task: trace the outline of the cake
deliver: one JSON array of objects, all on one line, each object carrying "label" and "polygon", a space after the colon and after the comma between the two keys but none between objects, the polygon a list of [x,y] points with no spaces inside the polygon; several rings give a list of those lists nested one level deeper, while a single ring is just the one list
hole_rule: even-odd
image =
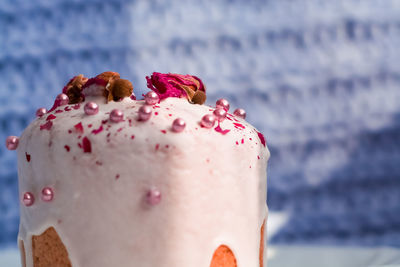
[{"label": "cake", "polygon": [[20,137],[11,136],[6,139],[7,149],[17,150],[20,199],[20,224],[18,240],[23,267],[108,267],[112,266],[163,267],[266,267],[266,223],[268,210],[266,204],[266,170],[269,153],[263,135],[245,121],[245,110],[237,109],[231,113],[227,99],[219,99],[214,107],[204,105],[207,90],[199,78],[189,75],[153,73],[147,80],[149,91],[142,100],[136,100],[131,83],[114,72],[105,72],[91,79],[79,75],[71,79],[56,98],[53,107],[48,110],[41,108],[37,110],[37,117],[25,130]]}]

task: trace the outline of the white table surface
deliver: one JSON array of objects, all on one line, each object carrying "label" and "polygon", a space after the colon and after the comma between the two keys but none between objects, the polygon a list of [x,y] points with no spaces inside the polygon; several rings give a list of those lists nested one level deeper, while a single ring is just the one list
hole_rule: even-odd
[{"label": "white table surface", "polygon": [[[400,248],[380,247],[369,248],[359,247],[344,247],[322,246],[268,246],[268,267],[359,267],[387,267],[400,266]],[[20,267],[20,258],[18,249],[15,247],[10,248],[4,248],[0,250],[0,267]],[[286,222],[287,216],[281,213],[272,213],[269,215],[267,231],[270,237],[274,235],[279,229]]]}]

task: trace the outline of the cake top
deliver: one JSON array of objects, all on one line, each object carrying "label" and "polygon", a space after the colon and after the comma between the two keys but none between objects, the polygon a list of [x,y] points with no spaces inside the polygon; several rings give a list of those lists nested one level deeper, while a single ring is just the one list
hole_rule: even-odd
[{"label": "cake top", "polygon": [[[198,77],[190,75],[154,73],[147,78],[147,86],[152,90],[145,94],[143,100],[136,101],[132,83],[125,79],[121,79],[119,73],[108,71],[91,78],[86,78],[81,74],[74,77],[63,87],[62,93],[57,96],[52,107],[48,111],[44,108],[39,108],[36,113],[39,121],[37,124],[40,131],[50,131],[57,117],[72,110],[79,110],[82,104],[85,116],[92,116],[98,113],[100,105],[114,107],[107,113],[109,120],[102,120],[102,124],[96,129],[91,130],[91,134],[97,134],[106,128],[106,123],[116,124],[125,120],[124,113],[126,106],[126,99],[144,104],[134,112],[138,113],[135,120],[139,122],[145,122],[158,115],[157,109],[162,101],[173,98],[179,98],[186,101],[188,106],[192,105],[196,106],[204,104],[206,100],[206,88],[203,83]],[[217,100],[215,108],[208,107],[207,114],[197,119],[196,125],[200,128],[210,129],[222,135],[229,135],[232,130],[244,130],[248,124],[244,121],[247,113],[242,109],[238,108],[233,113],[229,113],[230,103],[224,98]],[[174,118],[169,131],[177,133],[184,131],[187,123],[177,114],[173,114]],[[6,141],[7,148],[11,150],[17,149],[19,138],[15,136],[9,136]],[[78,145],[87,153],[91,152],[89,138],[84,138]],[[78,122],[72,130],[83,133],[84,129],[82,122]],[[266,147],[264,135],[254,129],[257,134],[260,143]],[[223,121],[230,121],[229,127],[223,127]],[[238,145],[243,143],[245,138],[234,141]],[[132,126],[132,118],[127,119]]]}]

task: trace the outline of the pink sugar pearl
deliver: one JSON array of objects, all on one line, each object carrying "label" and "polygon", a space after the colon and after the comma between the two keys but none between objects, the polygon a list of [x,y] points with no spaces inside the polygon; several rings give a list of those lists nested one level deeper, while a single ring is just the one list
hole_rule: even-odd
[{"label": "pink sugar pearl", "polygon": [[24,205],[28,207],[29,206],[33,205],[34,201],[34,196],[33,194],[29,192],[25,192],[23,195],[22,202]]},{"label": "pink sugar pearl", "polygon": [[90,102],[86,103],[84,107],[84,111],[86,115],[95,115],[97,114],[99,110],[99,105],[98,107],[97,103],[93,102]]},{"label": "pink sugar pearl", "polygon": [[118,109],[113,109],[110,114],[110,120],[113,122],[117,123],[122,121],[124,115],[122,111]]},{"label": "pink sugar pearl", "polygon": [[6,139],[6,146],[8,150],[16,150],[18,146],[19,142],[19,138],[16,136],[8,136]]},{"label": "pink sugar pearl", "polygon": [[229,101],[223,98],[222,98],[218,100],[217,100],[216,104],[216,108],[222,108],[227,111],[229,110],[230,106]]},{"label": "pink sugar pearl", "polygon": [[151,91],[147,93],[144,98],[145,98],[145,103],[148,105],[153,105],[159,102],[159,96],[153,91]]},{"label": "pink sugar pearl", "polygon": [[37,117],[41,117],[47,113],[47,109],[42,107],[38,109],[37,108],[36,115]]},{"label": "pink sugar pearl", "polygon": [[53,189],[49,187],[44,187],[42,190],[42,192],[41,199],[46,202],[49,202],[53,200],[54,194]]},{"label": "pink sugar pearl", "polygon": [[149,190],[146,195],[146,200],[149,205],[156,205],[160,203],[161,199],[161,193],[158,189],[154,188],[153,188]]},{"label": "pink sugar pearl", "polygon": [[60,93],[62,94],[57,95],[56,99],[59,101],[59,105],[61,106],[63,105],[67,105],[69,102],[69,98],[66,94]]},{"label": "pink sugar pearl", "polygon": [[221,122],[226,118],[227,112],[224,108],[218,108],[214,110],[213,114],[217,119],[217,120]]},{"label": "pink sugar pearl", "polygon": [[233,114],[236,116],[241,118],[244,119],[246,118],[246,111],[243,109],[239,108],[235,110]]},{"label": "pink sugar pearl", "polygon": [[178,118],[174,120],[172,124],[172,131],[175,132],[181,132],[185,129],[186,125],[185,121],[182,119],[180,118]]},{"label": "pink sugar pearl", "polygon": [[201,120],[201,125],[206,128],[212,128],[214,126],[216,119],[217,118],[213,115],[211,114],[207,114],[203,116]]},{"label": "pink sugar pearl", "polygon": [[140,107],[138,113],[140,122],[141,121],[146,121],[150,119],[152,112],[152,107],[148,105],[145,105]]}]

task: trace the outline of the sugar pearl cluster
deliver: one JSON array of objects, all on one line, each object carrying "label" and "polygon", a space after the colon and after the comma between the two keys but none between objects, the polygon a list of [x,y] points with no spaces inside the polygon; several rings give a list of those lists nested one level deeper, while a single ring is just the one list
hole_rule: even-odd
[{"label": "sugar pearl cluster", "polygon": [[[54,196],[54,192],[53,188],[49,187],[44,187],[41,192],[41,200],[45,202],[50,202],[53,200]],[[34,204],[35,200],[33,193],[29,192],[25,192],[22,197],[22,203],[27,207],[31,206]]]},{"label": "sugar pearl cluster", "polygon": [[[205,128],[212,128],[215,124],[217,122],[222,122],[226,117],[230,108],[230,104],[228,100],[222,98],[216,101],[216,108],[213,112],[212,114],[207,114],[203,116],[200,122],[201,126]],[[244,119],[246,118],[246,114],[245,110],[239,108],[235,110],[233,114],[238,117]]]}]

